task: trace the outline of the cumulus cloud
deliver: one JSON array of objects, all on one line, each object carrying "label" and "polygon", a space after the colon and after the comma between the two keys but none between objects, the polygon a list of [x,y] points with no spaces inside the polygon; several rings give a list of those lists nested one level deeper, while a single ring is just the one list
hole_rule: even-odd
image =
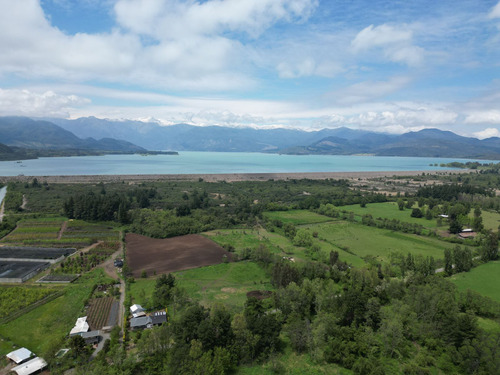
[{"label": "cumulus cloud", "polygon": [[385,58],[391,61],[411,65],[418,65],[423,61],[424,50],[417,46],[413,45],[413,33],[406,25],[398,26],[394,26],[383,24],[378,26],[371,25],[360,31],[352,41],[351,46],[355,53],[360,53],[372,50],[381,50]]},{"label": "cumulus cloud", "polygon": [[393,77],[386,81],[366,81],[355,84],[340,90],[330,95],[335,99],[337,103],[348,105],[356,103],[366,102],[374,99],[383,97],[399,90],[406,86],[411,80],[409,77]]},{"label": "cumulus cloud", "polygon": [[114,13],[118,27],[106,33],[93,34],[83,33],[68,35],[52,25],[44,13],[39,0],[9,1],[1,0],[0,5],[0,49],[9,53],[0,54],[0,75],[15,74],[27,78],[52,78],[76,81],[87,80],[97,80],[107,82],[124,82],[158,88],[177,88],[193,90],[239,90],[251,87],[255,81],[240,68],[249,64],[247,47],[238,40],[239,33],[245,33],[251,38],[256,38],[277,22],[300,22],[308,18],[318,5],[318,0],[209,0],[204,2],[172,0],[117,0],[114,7]]},{"label": "cumulus cloud", "polygon": [[32,92],[28,90],[8,89],[0,89],[0,115],[15,115],[59,117],[68,117],[71,110],[79,106],[89,104],[91,100],[73,95],[59,95],[51,91],[39,93]]},{"label": "cumulus cloud", "polygon": [[486,110],[475,111],[468,113],[465,119],[465,123],[472,124],[495,124],[500,125],[500,110],[492,109]]},{"label": "cumulus cloud", "polygon": [[500,132],[498,129],[494,128],[488,128],[481,131],[473,133],[473,135],[477,138],[481,139],[485,139],[493,137],[500,137]]},{"label": "cumulus cloud", "polygon": [[496,6],[492,8],[488,16],[492,19],[500,18],[500,1]]}]

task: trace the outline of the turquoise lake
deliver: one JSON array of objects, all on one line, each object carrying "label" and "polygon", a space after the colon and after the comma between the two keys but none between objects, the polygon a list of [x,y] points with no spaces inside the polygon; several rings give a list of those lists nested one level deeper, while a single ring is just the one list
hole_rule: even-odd
[{"label": "turquoise lake", "polygon": [[444,168],[433,165],[455,161],[477,161],[469,159],[398,157],[357,156],[325,155],[287,155],[256,153],[193,152],[180,152],[179,155],[111,155],[95,156],[42,158],[33,160],[0,162],[0,176],[15,176],[19,175],[34,176],[77,175],[157,174],[213,174],[236,173],[282,173],[305,172],[347,172],[384,171],[446,170]]}]

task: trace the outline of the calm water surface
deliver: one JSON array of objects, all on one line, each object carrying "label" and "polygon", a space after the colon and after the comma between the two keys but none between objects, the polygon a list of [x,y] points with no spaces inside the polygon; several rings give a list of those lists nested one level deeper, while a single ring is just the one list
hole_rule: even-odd
[{"label": "calm water surface", "polygon": [[341,172],[386,171],[439,170],[445,169],[435,165],[455,161],[473,161],[468,159],[394,157],[319,155],[286,155],[254,153],[194,152],[180,152],[179,155],[153,155],[149,156],[135,155],[112,155],[96,156],[43,158],[19,162],[15,161],[6,161],[0,162],[0,176],[15,176],[19,175],[36,176],[67,175],[98,175],[133,174],[213,174],[236,173],[276,173],[309,172]]}]

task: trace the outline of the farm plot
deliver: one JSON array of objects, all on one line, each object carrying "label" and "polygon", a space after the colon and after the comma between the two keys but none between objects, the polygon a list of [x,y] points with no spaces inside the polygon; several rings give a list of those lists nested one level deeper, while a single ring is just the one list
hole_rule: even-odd
[{"label": "farm plot", "polygon": [[18,283],[23,282],[29,279],[42,271],[50,266],[50,263],[46,262],[17,261],[16,261],[0,261],[0,282],[12,283]]},{"label": "farm plot", "polygon": [[69,220],[67,223],[62,232],[61,239],[62,242],[70,242],[72,241],[82,243],[89,245],[98,241],[119,241],[119,232],[111,226],[98,224],[93,224],[78,220]]},{"label": "farm plot", "polygon": [[143,271],[149,275],[165,273],[217,264],[222,262],[225,258],[231,260],[231,254],[209,239],[199,235],[190,235],[182,236],[166,239],[154,239],[140,235],[134,234],[127,234],[126,238],[127,248],[127,263],[133,273],[134,277],[140,277]]},{"label": "farm plot", "polygon": [[89,306],[87,310],[87,320],[90,326],[91,330],[98,330],[102,329],[102,327],[107,325],[112,306],[115,300],[113,297],[104,297],[102,298],[95,298],[89,301]]},{"label": "farm plot", "polygon": [[52,220],[28,220],[19,222],[15,230],[1,240],[1,242],[15,244],[25,245],[44,246],[44,245],[50,247],[51,243],[56,243],[62,225],[64,220],[59,218]]},{"label": "farm plot", "polygon": [[55,274],[80,274],[89,271],[107,259],[112,254],[118,250],[119,246],[119,242],[102,242],[87,252],[67,258],[62,262],[58,268],[51,271]]},{"label": "farm plot", "polygon": [[74,248],[51,248],[29,247],[21,247],[5,246],[0,248],[0,258],[7,259],[31,259],[36,260],[47,259],[52,260],[60,258],[62,256],[68,256],[74,253],[77,250]]},{"label": "farm plot", "polygon": [[391,253],[396,252],[400,252],[404,254],[410,253],[415,256],[419,255],[424,256],[433,256],[436,260],[444,258],[444,248],[453,248],[452,244],[432,238],[395,232],[388,230],[364,226],[360,224],[343,221],[337,222],[309,225],[309,229],[318,233],[318,238],[323,241],[338,247],[351,254],[361,258],[371,255],[382,261],[388,261]]},{"label": "farm plot", "polygon": [[66,221],[62,218],[54,218],[56,219],[35,220],[21,221],[14,231],[1,240],[1,242],[12,244],[30,246],[53,247],[73,247],[79,249],[90,245],[99,241],[119,241],[119,232],[110,226],[98,224],[92,224],[81,221]]}]

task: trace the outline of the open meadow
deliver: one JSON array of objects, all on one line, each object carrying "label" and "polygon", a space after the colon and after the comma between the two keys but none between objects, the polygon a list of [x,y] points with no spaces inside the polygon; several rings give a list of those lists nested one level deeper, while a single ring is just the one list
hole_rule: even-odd
[{"label": "open meadow", "polygon": [[[275,290],[269,281],[269,277],[263,269],[254,262],[244,261],[245,262],[225,263],[181,271],[172,273],[176,276],[177,285],[186,291],[188,296],[208,307],[212,306],[216,303],[222,303],[230,310],[236,312],[242,308],[246,300],[248,292],[256,290]],[[141,278],[130,284],[130,292],[133,298],[134,302],[148,306],[148,301],[152,296],[156,280],[152,279],[143,279]]]},{"label": "open meadow", "polygon": [[456,274],[449,279],[456,285],[459,290],[465,290],[470,289],[490,298],[500,302],[500,261],[493,261],[479,266],[467,272]]}]

